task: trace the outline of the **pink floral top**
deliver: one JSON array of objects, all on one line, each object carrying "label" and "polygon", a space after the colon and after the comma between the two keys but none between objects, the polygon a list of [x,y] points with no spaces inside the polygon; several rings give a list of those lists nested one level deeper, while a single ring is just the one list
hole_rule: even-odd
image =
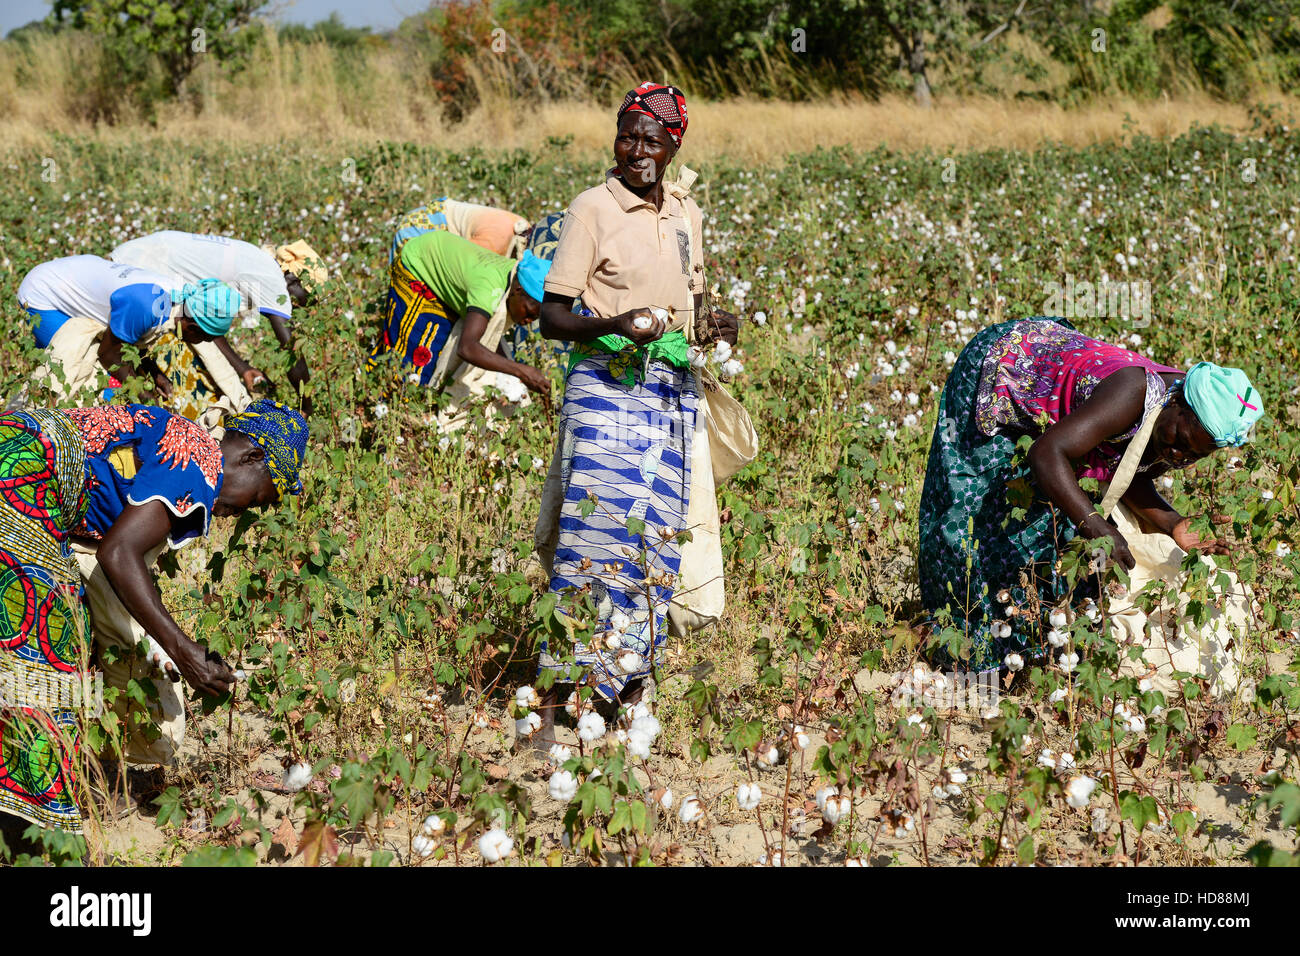
[{"label": "pink floral top", "polygon": [[[992,347],[984,359],[976,401],[976,425],[980,432],[991,437],[1005,427],[1030,433],[1042,433],[1088,399],[1099,382],[1115,372],[1134,365],[1145,368],[1147,384],[1143,418],[1164,406],[1167,390],[1160,373],[1181,374],[1179,370],[1156,363],[1133,351],[1096,340],[1049,320],[1027,320],[1015,323]],[[1138,432],[1141,422],[1095,448],[1076,469],[1076,476],[1109,481],[1124,451],[1120,444]]]}]

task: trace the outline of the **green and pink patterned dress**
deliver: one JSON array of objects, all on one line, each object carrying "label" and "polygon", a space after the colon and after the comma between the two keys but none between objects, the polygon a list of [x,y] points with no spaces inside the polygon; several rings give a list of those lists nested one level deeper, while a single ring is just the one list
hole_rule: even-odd
[{"label": "green and pink patterned dress", "polygon": [[[997,667],[1008,652],[1023,650],[1038,640],[1039,622],[1005,617],[995,596],[1005,588],[1021,603],[1027,590],[1019,583],[1022,571],[1043,602],[1055,602],[1065,595],[1065,583],[1053,570],[1057,552],[1074,537],[1074,527],[1037,488],[1026,462],[1014,463],[1017,440],[1024,435],[1038,436],[1088,399],[1099,382],[1124,367],[1143,367],[1148,378],[1144,415],[1158,412],[1168,397],[1162,373],[1180,373],[1134,352],[1082,335],[1064,318],[1012,320],[982,330],[964,347],[944,387],[929,457],[920,509],[920,579],[923,603],[932,617],[946,608],[972,643],[971,656],[960,665],[977,670]],[[1127,441],[1139,428],[1139,423],[1097,447],[1076,469],[1076,476],[1108,481],[1115,472]],[[993,638],[992,624],[1004,620],[1012,626],[1010,637]]]}]

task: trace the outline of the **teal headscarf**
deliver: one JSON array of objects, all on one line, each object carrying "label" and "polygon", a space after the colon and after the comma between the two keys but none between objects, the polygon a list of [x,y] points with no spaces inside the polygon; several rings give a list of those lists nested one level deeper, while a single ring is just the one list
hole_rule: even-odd
[{"label": "teal headscarf", "polygon": [[529,249],[523,255],[517,268],[517,276],[520,286],[527,295],[540,303],[544,295],[544,282],[552,264],[552,260],[539,258]]},{"label": "teal headscarf", "polygon": [[1187,401],[1203,426],[1219,447],[1243,445],[1247,441],[1250,427],[1264,415],[1261,397],[1242,370],[1235,368],[1224,368],[1208,362],[1200,362],[1191,368],[1185,377],[1184,392]]},{"label": "teal headscarf", "polygon": [[214,336],[224,335],[230,329],[234,318],[243,308],[243,298],[237,290],[214,278],[205,278],[196,283],[186,283],[181,290],[172,292],[172,300],[183,303],[187,313],[205,333]]}]

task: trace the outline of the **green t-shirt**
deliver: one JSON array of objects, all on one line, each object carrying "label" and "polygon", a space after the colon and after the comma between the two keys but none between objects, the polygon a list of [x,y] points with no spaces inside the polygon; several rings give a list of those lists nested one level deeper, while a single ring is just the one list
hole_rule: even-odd
[{"label": "green t-shirt", "polygon": [[423,234],[409,240],[402,247],[400,255],[403,266],[428,287],[455,317],[463,318],[468,307],[478,308],[491,317],[509,287],[510,275],[516,261],[492,252],[449,232],[438,230]]}]

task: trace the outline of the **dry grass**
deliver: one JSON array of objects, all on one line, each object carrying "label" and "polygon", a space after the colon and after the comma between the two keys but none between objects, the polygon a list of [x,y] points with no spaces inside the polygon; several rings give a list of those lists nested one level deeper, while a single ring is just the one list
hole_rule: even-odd
[{"label": "dry grass", "polygon": [[[604,153],[610,146],[613,104],[582,100],[544,101],[515,99],[504,76],[474,74],[482,102],[463,124],[446,124],[421,59],[397,47],[371,51],[350,66],[325,45],[261,43],[246,70],[230,76],[205,63],[189,81],[193,103],[164,106],[152,124],[132,120],[108,127],[77,118],[107,93],[92,80],[101,74],[97,51],[88,45],[71,46],[61,38],[38,38],[28,50],[0,42],[0,142],[37,149],[57,135],[72,134],[125,143],[156,136],[171,141],[203,140],[247,144],[304,141],[340,145],[384,139],[454,147],[537,148],[547,137],[572,135],[575,151]],[[1241,129],[1250,126],[1249,104],[1224,102],[1194,91],[1154,101],[1113,98],[1070,109],[1049,102],[1005,97],[938,98],[933,109],[924,111],[906,98],[867,99],[839,96],[801,103],[742,99],[693,103],[689,151],[695,161],[722,158],[766,164],[819,144],[865,150],[880,146],[896,149],[966,150],[997,145],[1029,148],[1048,140],[1078,146],[1120,138],[1129,124],[1138,131],[1162,137],[1176,136],[1195,124]],[[1300,97],[1265,91],[1254,98],[1293,110]]]}]

